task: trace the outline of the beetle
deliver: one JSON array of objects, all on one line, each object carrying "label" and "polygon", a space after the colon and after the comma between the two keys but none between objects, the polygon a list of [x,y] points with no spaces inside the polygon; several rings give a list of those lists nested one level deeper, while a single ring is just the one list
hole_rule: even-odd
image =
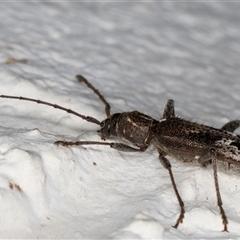
[{"label": "beetle", "polygon": [[[0,95],[1,98],[8,98],[34,102],[50,106],[67,112],[75,115],[89,122],[99,125],[100,127],[99,133],[103,141],[84,141],[70,142],[58,140],[54,144],[65,146],[92,145],[106,145],[119,151],[140,152],[144,152],[151,144],[155,147],[159,154],[159,159],[164,168],[168,170],[173,188],[177,198],[180,208],[180,214],[173,228],[177,228],[179,224],[183,222],[185,212],[184,205],[179,193],[173,176],[171,164],[167,157],[168,156],[178,160],[184,163],[189,163],[206,167],[212,164],[217,198],[217,204],[220,210],[223,224],[223,231],[228,231],[227,225],[228,221],[224,210],[218,183],[217,168],[219,165],[222,169],[240,172],[240,136],[233,133],[240,125],[240,120],[234,120],[227,123],[220,129],[215,128],[180,118],[175,116],[174,102],[172,99],[168,100],[164,110],[163,115],[159,121],[147,115],[136,111],[118,113],[110,114],[111,106],[102,95],[87,79],[80,75],[75,76],[78,81],[83,83],[94,92],[105,105],[105,111],[107,118],[101,121],[91,116],[87,116],[61,106],[40,100],[20,96]],[[107,142],[106,140],[114,136],[120,142]]]}]

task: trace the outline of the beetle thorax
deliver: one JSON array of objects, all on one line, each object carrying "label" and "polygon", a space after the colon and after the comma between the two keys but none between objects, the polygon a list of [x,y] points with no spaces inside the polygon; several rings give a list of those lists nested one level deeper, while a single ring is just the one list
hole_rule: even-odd
[{"label": "beetle thorax", "polygon": [[123,141],[127,141],[137,146],[142,146],[146,144],[146,141],[149,135],[150,129],[152,125],[152,124],[155,120],[152,118],[146,115],[136,111],[132,111],[134,112],[126,112],[122,113],[118,116],[118,120],[116,123],[116,128],[115,132],[118,138],[119,138]]}]

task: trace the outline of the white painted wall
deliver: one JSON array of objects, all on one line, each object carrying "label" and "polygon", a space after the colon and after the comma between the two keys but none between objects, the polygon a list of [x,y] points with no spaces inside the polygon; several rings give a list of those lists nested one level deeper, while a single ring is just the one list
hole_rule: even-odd
[{"label": "white painted wall", "polygon": [[[104,106],[84,85],[76,82],[75,74],[82,74],[95,86],[100,90],[112,106],[112,112],[138,110],[159,120],[168,98],[174,99],[177,115],[220,128],[227,120],[240,118],[240,86],[239,82],[240,52],[239,3],[169,2],[74,2],[35,2],[9,2],[0,4],[0,63],[0,94],[6,94],[26,96],[52,102],[101,120],[105,118]],[[238,239],[240,234],[240,176],[219,172],[219,181],[224,206],[229,222],[229,233],[223,233],[221,219],[216,202],[216,196],[211,168],[187,167],[171,158],[172,168],[179,191],[185,203],[186,212],[183,224],[177,229],[172,228],[179,214],[179,207],[171,185],[168,173],[159,163],[157,153],[152,147],[144,153],[130,153],[118,152],[103,146],[74,147],[70,148],[59,147],[53,144],[55,140],[98,140],[97,126],[61,111],[34,103],[5,99],[0,99],[0,238],[7,238],[155,238],[168,239],[179,238],[191,239],[196,238],[225,238]],[[27,63],[4,64],[8,58],[22,59],[27,58]]]}]

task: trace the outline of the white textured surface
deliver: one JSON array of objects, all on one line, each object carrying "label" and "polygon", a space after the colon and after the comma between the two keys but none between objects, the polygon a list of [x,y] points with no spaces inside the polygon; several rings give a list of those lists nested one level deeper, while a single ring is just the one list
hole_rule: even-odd
[{"label": "white textured surface", "polygon": [[[174,2],[154,3],[73,3],[69,2],[55,3],[1,3],[0,70],[1,94],[22,95],[56,103],[101,120],[105,118],[103,105],[89,90],[75,80],[74,76],[80,73],[89,79],[104,95],[112,105],[112,112],[132,110],[138,110],[159,119],[169,97],[175,100],[177,114],[220,128],[227,120],[240,118],[240,84],[239,80],[240,52],[239,3],[178,3]],[[167,171],[163,169],[157,158],[157,152],[151,148],[144,153],[123,153],[101,146],[91,146],[84,148],[67,148],[55,146],[54,141],[62,139],[81,139],[98,140],[97,127],[78,118],[52,108],[21,101],[0,99],[0,238],[160,238],[164,239],[183,238],[226,238],[239,239],[240,231],[240,176],[219,173],[220,186],[224,205],[229,221],[229,233],[223,233],[220,214],[216,204],[216,199],[211,169],[204,170],[197,167],[186,167],[171,159],[175,178],[186,208],[185,222],[176,229],[172,228],[179,213],[179,207],[171,185]],[[29,59],[27,63],[4,64],[9,57],[19,59],[24,58]]]}]

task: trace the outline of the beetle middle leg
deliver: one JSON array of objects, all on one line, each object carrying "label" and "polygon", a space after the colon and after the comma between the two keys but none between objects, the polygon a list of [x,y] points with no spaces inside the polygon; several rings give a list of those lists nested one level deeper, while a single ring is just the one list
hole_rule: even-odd
[{"label": "beetle middle leg", "polygon": [[164,112],[162,118],[162,119],[166,119],[171,117],[175,117],[174,102],[174,100],[170,99],[169,99],[165,107]]},{"label": "beetle middle leg", "polygon": [[162,150],[158,150],[159,154],[159,159],[161,163],[164,167],[164,168],[168,170],[169,172],[170,177],[173,188],[178,200],[180,207],[180,214],[174,226],[172,227],[177,228],[179,224],[183,222],[184,215],[185,211],[184,207],[184,203],[181,198],[176,185],[171,168],[171,165],[168,159],[165,157],[166,155]]}]

